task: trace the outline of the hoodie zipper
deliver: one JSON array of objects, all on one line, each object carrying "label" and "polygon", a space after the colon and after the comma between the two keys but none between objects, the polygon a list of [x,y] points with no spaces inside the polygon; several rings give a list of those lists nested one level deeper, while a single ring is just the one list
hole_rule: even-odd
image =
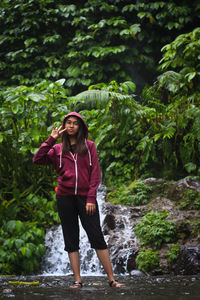
[{"label": "hoodie zipper", "polygon": [[70,153],[74,161],[75,165],[75,178],[76,176],[75,183],[75,195],[77,195],[77,190],[78,176],[77,161],[77,154],[75,154],[73,155],[71,151]]}]

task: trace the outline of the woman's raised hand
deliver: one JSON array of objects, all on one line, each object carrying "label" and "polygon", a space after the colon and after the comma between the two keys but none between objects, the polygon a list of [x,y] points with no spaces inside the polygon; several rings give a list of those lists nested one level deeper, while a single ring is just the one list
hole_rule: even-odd
[{"label": "woman's raised hand", "polygon": [[52,133],[51,131],[51,136],[55,139],[57,139],[61,133],[65,131],[67,129],[65,128],[61,130],[62,126],[62,124],[58,129],[55,125],[53,128]]}]

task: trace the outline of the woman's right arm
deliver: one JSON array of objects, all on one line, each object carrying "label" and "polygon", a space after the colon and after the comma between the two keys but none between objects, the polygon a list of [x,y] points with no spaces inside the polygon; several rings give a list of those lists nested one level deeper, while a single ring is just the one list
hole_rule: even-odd
[{"label": "woman's right arm", "polygon": [[43,143],[35,154],[33,158],[33,163],[43,165],[52,164],[54,157],[54,151],[53,146],[59,136],[65,129],[61,130],[61,125],[57,130],[57,127],[54,127],[50,136],[47,140]]},{"label": "woman's right arm", "polygon": [[40,147],[35,154],[33,158],[33,163],[41,165],[47,165],[52,163],[52,159],[54,155],[54,151],[53,146],[55,144],[56,140],[51,136],[43,143],[42,143]]}]

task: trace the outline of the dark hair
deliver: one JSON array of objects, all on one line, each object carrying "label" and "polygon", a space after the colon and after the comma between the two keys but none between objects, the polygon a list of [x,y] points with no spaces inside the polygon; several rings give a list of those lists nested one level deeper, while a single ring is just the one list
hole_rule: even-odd
[{"label": "dark hair", "polygon": [[[79,127],[79,129],[76,136],[76,143],[75,147],[74,152],[79,154],[80,155],[84,155],[86,154],[88,150],[85,141],[86,134],[86,130],[85,126],[80,118],[77,118]],[[71,151],[70,139],[66,131],[64,131],[62,137],[62,150],[63,154],[67,154],[67,152]],[[68,118],[66,118],[65,121],[66,122]]]}]

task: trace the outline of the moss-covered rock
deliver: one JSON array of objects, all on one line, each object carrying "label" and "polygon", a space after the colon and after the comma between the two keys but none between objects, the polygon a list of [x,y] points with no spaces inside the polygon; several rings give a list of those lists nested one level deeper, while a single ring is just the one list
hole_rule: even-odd
[{"label": "moss-covered rock", "polygon": [[[158,230],[154,230],[155,234],[153,242],[144,244],[142,233],[138,236],[134,237],[134,242],[129,236],[125,241],[124,247],[131,245],[130,250],[130,254],[127,260],[127,268],[130,273],[136,266],[141,267],[136,262],[138,254],[141,259],[140,252],[144,253],[146,260],[145,265],[148,266],[148,257],[152,257],[145,254],[148,249],[158,252],[159,263],[152,268],[147,268],[151,274],[164,274],[168,273],[181,274],[198,274],[200,267],[200,197],[200,179],[187,177],[178,181],[167,181],[163,179],[150,178],[140,181],[135,182],[127,187],[121,187],[107,194],[106,198],[107,202],[108,215],[113,215],[104,220],[104,228],[110,237],[108,243],[111,248],[114,243],[116,248],[117,242],[117,238],[120,234],[121,230],[125,227],[123,220],[124,216],[128,217],[129,227],[133,228],[133,233],[135,226],[139,228],[143,218],[151,212],[156,215],[165,212],[166,214],[165,224],[175,224],[173,239],[161,239],[161,235],[156,236],[161,230],[161,225],[157,224]],[[138,201],[130,201],[130,199],[135,199],[138,195],[137,185],[140,193],[144,187],[143,192],[146,194],[145,203]],[[150,226],[149,232],[154,228],[152,224],[147,224]],[[142,228],[144,232],[148,232],[148,228]],[[169,227],[164,226],[165,231]],[[123,250],[120,247],[119,252]]]}]

